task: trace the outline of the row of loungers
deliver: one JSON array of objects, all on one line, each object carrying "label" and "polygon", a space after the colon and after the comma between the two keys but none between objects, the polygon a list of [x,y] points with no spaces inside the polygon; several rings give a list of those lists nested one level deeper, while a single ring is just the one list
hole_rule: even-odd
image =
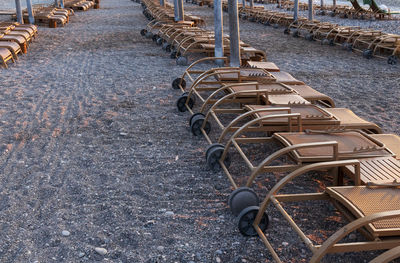
[{"label": "row of loungers", "polygon": [[18,54],[27,53],[29,45],[37,35],[37,27],[34,25],[24,24],[20,24],[16,22],[0,22],[0,56],[2,60],[2,63],[5,68],[8,68],[7,63],[10,59],[13,62],[18,59]]},{"label": "row of loungers", "polygon": [[[247,236],[259,236],[275,260],[281,262],[280,257],[269,240],[274,238],[268,232],[270,205],[275,206],[312,252],[311,262],[320,262],[324,256],[330,253],[355,252],[375,250],[388,250],[370,262],[386,262],[400,256],[400,137],[395,134],[383,134],[379,126],[362,118],[345,108],[336,108],[333,100],[285,72],[272,62],[246,60],[242,67],[214,67],[204,71],[204,63],[223,61],[226,66],[229,62],[227,57],[207,57],[192,63],[183,74],[172,82],[172,87],[182,92],[176,102],[177,111],[190,113],[189,125],[193,136],[203,136],[208,144],[205,154],[206,162],[211,170],[222,170],[234,190],[227,202],[233,214],[237,216],[237,225],[240,232]],[[351,222],[336,232],[321,244],[315,244],[295,222],[283,203],[296,201],[297,210],[304,201],[308,207],[313,200],[330,201]],[[282,189],[293,191],[293,180],[300,176],[315,176],[314,170],[329,172],[332,185],[310,193],[282,194]],[[264,200],[260,202],[259,194],[262,190],[263,177],[270,173],[287,173],[264,196]],[[366,239],[361,242],[352,242],[343,239],[357,229]],[[274,152],[266,153],[264,144],[281,144],[280,148]],[[161,32],[157,38],[154,33],[146,35],[157,41],[167,32]],[[146,8],[144,14],[153,18],[155,13]],[[251,170],[248,175],[236,173],[240,171]],[[151,2],[145,1],[144,5],[148,7]],[[145,30],[143,36],[150,32]]]},{"label": "row of loungers", "polygon": [[74,10],[85,11],[86,11],[91,8],[99,9],[99,0],[94,1],[78,0],[65,0],[64,3],[65,8],[70,8]]},{"label": "row of loungers", "polygon": [[[183,75],[173,81],[172,87],[183,91],[175,104],[180,112],[191,112],[189,123],[193,136],[203,136],[209,144],[205,152],[206,162],[211,170],[223,170],[234,190],[231,194],[228,203],[233,214],[237,216],[239,232],[247,236],[260,236],[276,261],[281,262],[278,255],[269,241],[273,237],[265,235],[269,222],[267,208],[269,204],[274,205],[312,251],[313,256],[310,262],[318,262],[328,253],[390,249],[400,245],[400,136],[393,134],[383,134],[379,126],[358,116],[348,109],[335,107],[335,103],[330,97],[315,90],[287,73],[281,71],[273,62],[258,62],[248,61],[245,66],[239,68],[225,67],[211,68],[205,71],[199,70],[203,62],[223,59],[228,62],[227,58],[213,58],[209,57],[196,62],[189,66]],[[302,202],[311,200],[329,200],[352,222],[339,230],[321,245],[315,244],[302,231],[282,205],[285,202]],[[282,188],[289,189],[294,179],[313,170],[328,170],[333,179],[331,186],[314,193],[281,194]],[[263,202],[259,203],[259,186],[268,173],[289,173],[282,179],[266,194]],[[358,230],[365,235],[366,241],[360,242],[343,242],[343,238],[354,230]],[[274,152],[266,153],[262,145],[271,143],[280,144],[281,148]],[[236,174],[239,166],[251,171],[248,175]],[[260,158],[260,153],[254,150],[258,144],[265,157]],[[233,163],[232,156],[236,158]],[[393,251],[387,254],[393,255]]]},{"label": "row of loungers", "polygon": [[[70,16],[74,15],[74,11],[72,9],[66,8],[44,7],[35,7],[33,11],[34,13],[35,23],[39,25],[46,25],[50,27],[51,28],[55,28],[59,26],[65,26],[69,21]],[[23,18],[25,23],[29,23],[29,18],[28,11],[24,10],[23,14]]]},{"label": "row of loungers", "polygon": [[[215,37],[213,31],[203,29],[199,26],[204,24],[203,20],[197,17],[189,15],[185,16],[185,21],[174,22],[174,17],[173,10],[171,6],[162,7],[149,0],[144,0],[142,4],[144,8],[144,15],[150,20],[145,29],[141,30],[141,34],[148,38],[152,38],[155,43],[163,48],[165,51],[170,52],[170,58],[175,59],[178,65],[187,65],[189,61],[189,56],[193,54],[203,54],[209,56],[214,54],[215,44]],[[264,51],[258,50],[241,41],[240,46],[241,57],[243,62],[250,60],[265,61],[267,56]],[[224,55],[228,56],[230,51],[229,46],[230,43],[229,36],[223,36],[224,50]]]},{"label": "row of loungers", "polygon": [[[356,52],[362,54],[365,58],[370,59],[374,57],[386,59],[388,64],[395,65],[400,57],[400,35],[385,33],[381,31],[367,28],[362,28],[355,26],[343,26],[327,22],[321,22],[317,20],[310,21],[304,17],[299,17],[297,21],[294,21],[293,15],[286,13],[266,10],[261,6],[257,6],[253,8],[242,8],[239,5],[239,16],[243,19],[263,24],[267,26],[273,26],[277,28],[281,26],[285,27],[284,34],[290,34],[294,37],[302,37],[307,40],[311,41],[315,41],[325,45],[336,46],[341,46],[343,50]],[[225,12],[228,9],[227,2],[223,2],[223,8]]]},{"label": "row of loungers", "polygon": [[[326,254],[333,253],[391,249],[376,258],[373,262],[385,262],[400,255],[400,153],[400,136],[393,134],[383,134],[379,126],[362,118],[345,108],[336,108],[333,100],[328,96],[319,92],[280,69],[273,62],[247,60],[243,67],[218,67],[204,70],[204,63],[218,61],[229,63],[227,58],[207,57],[192,63],[183,74],[172,82],[172,87],[182,92],[176,102],[177,111],[190,113],[189,125],[193,136],[203,136],[209,144],[205,152],[206,163],[211,170],[223,170],[234,190],[231,194],[228,203],[233,214],[237,216],[237,225],[241,233],[247,236],[259,236],[277,262],[281,262],[279,256],[269,241],[272,237],[265,234],[269,224],[268,210],[270,204],[274,205],[314,254],[309,262],[319,262]],[[322,244],[316,244],[302,231],[282,205],[285,202],[302,202],[311,200],[330,200],[351,222],[339,230]],[[290,188],[294,179],[315,170],[329,171],[333,179],[330,186],[312,193],[281,194],[283,188]],[[260,184],[266,173],[289,173],[282,179],[266,194],[263,202],[259,201]],[[359,230],[367,239],[362,242],[343,242],[343,238],[355,230]],[[281,148],[266,155],[261,145],[272,142],[280,144]],[[257,144],[265,155],[259,162],[260,156],[255,157],[254,148]],[[249,175],[237,174],[237,166],[250,169]]]}]

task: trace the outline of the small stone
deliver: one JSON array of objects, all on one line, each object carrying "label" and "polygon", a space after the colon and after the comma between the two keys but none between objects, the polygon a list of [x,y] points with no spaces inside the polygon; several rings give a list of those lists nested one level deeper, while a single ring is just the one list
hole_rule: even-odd
[{"label": "small stone", "polygon": [[96,246],[95,250],[98,254],[103,255],[103,256],[107,254],[108,252],[105,248],[97,247]]},{"label": "small stone", "polygon": [[282,242],[283,247],[284,246],[288,246],[290,244],[287,242]]},{"label": "small stone", "polygon": [[85,253],[81,252],[78,254],[79,259],[80,258],[81,258],[85,256]]},{"label": "small stone", "polygon": [[220,250],[216,250],[216,254],[222,255],[224,253]]},{"label": "small stone", "polygon": [[123,136],[127,136],[128,134],[129,133],[121,132],[120,131],[120,135]]},{"label": "small stone", "polygon": [[162,252],[164,249],[164,247],[162,246],[158,246],[157,249],[158,251]]},{"label": "small stone", "polygon": [[171,211],[167,211],[166,210],[165,215],[169,216],[173,216],[174,214],[175,213]]},{"label": "small stone", "polygon": [[219,263],[221,262],[221,259],[218,257],[216,257],[216,262]]},{"label": "small stone", "polygon": [[66,230],[63,230],[62,233],[62,235],[66,237],[70,236],[70,232]]}]

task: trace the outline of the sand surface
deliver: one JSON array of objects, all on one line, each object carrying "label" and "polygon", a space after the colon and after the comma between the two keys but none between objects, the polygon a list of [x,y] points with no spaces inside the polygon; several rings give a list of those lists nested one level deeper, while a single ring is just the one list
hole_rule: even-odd
[{"label": "sand surface", "polygon": [[[170,82],[184,71],[168,55],[151,41],[142,37],[139,32],[146,24],[140,5],[129,0],[102,0],[100,9],[76,14],[66,27],[56,29],[40,28],[39,38],[30,46],[29,52],[7,70],[1,69],[0,78],[0,262],[217,262],[267,262],[272,259],[259,239],[241,237],[236,227],[235,220],[226,203],[231,189],[223,173],[214,173],[208,170],[204,158],[205,140],[191,136],[187,124],[189,114],[176,112],[175,101],[180,92],[171,89]],[[382,126],[385,132],[398,132],[400,127],[399,106],[400,91],[399,66],[388,66],[384,60],[365,60],[359,55],[297,39],[284,35],[282,30],[244,21],[241,25],[242,40],[266,51],[269,59],[286,71],[320,91],[332,96],[340,107],[348,107],[361,116]],[[270,233],[285,262],[300,262],[311,255],[308,250],[274,211]],[[302,210],[295,210],[298,219],[312,238],[318,241],[325,237],[328,230],[336,229],[344,223],[334,213],[323,223],[319,222],[320,217],[332,211],[332,207],[322,204]],[[329,257],[326,262],[367,262],[377,253],[364,253]],[[185,5],[188,11],[206,18],[208,25],[212,27],[211,8]],[[277,180],[268,176],[259,192],[265,192]],[[95,252],[96,247],[107,248],[107,254],[103,256]],[[239,166],[233,170],[237,174],[249,173]],[[70,231],[70,236],[62,236],[62,230]],[[308,180],[310,184],[319,184],[317,180]],[[314,225],[324,230],[314,232]],[[303,219],[314,214],[309,221]]]}]

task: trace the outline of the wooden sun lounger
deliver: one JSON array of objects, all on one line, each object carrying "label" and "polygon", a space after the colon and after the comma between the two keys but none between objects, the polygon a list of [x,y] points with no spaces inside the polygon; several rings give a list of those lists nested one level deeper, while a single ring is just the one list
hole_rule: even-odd
[{"label": "wooden sun lounger", "polygon": [[7,61],[12,60],[14,62],[15,62],[12,54],[7,48],[1,48],[0,46],[0,56],[2,60],[3,66],[6,68],[8,68]]},{"label": "wooden sun lounger", "polygon": [[7,48],[12,54],[15,60],[19,59],[18,58],[18,54],[22,53],[22,51],[20,45],[15,42],[7,41],[1,41],[1,37],[0,40],[0,48]]},{"label": "wooden sun lounger", "polygon": [[17,35],[5,35],[1,33],[0,34],[0,42],[5,41],[14,42],[18,44],[20,46],[22,53],[27,53],[27,44],[25,38],[21,36]]},{"label": "wooden sun lounger", "polygon": [[[313,255],[309,262],[320,262],[325,255],[332,253],[354,252],[376,250],[391,249],[400,246],[400,189],[394,184],[383,185],[375,187],[361,186],[359,178],[355,180],[356,186],[339,186],[327,187],[323,193],[278,194],[280,191],[297,177],[313,170],[329,169],[353,165],[359,172],[359,163],[353,159],[346,161],[338,161],[308,165],[293,172],[282,179],[272,188],[260,206],[247,207],[241,212],[238,218],[238,228],[244,235],[259,235],[276,262],[282,262],[278,254],[269,241],[271,237],[264,234],[268,226],[267,207],[271,204],[279,211],[311,251]],[[315,244],[301,229],[282,205],[286,202],[297,202],[300,206],[302,201],[311,201],[322,200],[330,201],[350,222],[325,240],[321,245]],[[367,240],[360,242],[342,241],[345,237],[357,229]],[[383,254],[382,258],[390,258],[394,255],[388,256]]]}]

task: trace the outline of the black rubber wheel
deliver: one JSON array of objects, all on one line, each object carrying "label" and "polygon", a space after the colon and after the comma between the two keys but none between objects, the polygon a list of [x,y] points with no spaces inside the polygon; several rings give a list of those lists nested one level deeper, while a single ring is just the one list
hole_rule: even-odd
[{"label": "black rubber wheel", "polygon": [[153,37],[153,33],[151,32],[147,32],[145,35],[145,37],[149,39]]},{"label": "black rubber wheel", "polygon": [[158,37],[156,41],[156,43],[159,47],[160,46],[163,44],[164,40],[160,37]]},{"label": "black rubber wheel", "polygon": [[192,121],[194,117],[199,115],[203,117],[204,119],[205,115],[203,113],[197,112],[199,113],[195,113],[192,115],[191,116],[189,120],[189,126],[193,125],[192,124]]},{"label": "black rubber wheel", "polygon": [[158,34],[154,34],[152,37],[153,42],[156,42],[159,37],[159,35]]},{"label": "black rubber wheel", "polygon": [[285,36],[286,35],[289,35],[290,33],[290,29],[288,28],[287,27],[284,31]]},{"label": "black rubber wheel", "polygon": [[171,52],[171,45],[170,44],[166,45],[166,49],[165,47],[166,52],[169,52],[167,53]]},{"label": "black rubber wheel", "polygon": [[176,78],[172,83],[172,88],[175,89],[179,89],[181,87],[183,89],[185,89],[186,85],[186,83],[185,79],[180,78]]},{"label": "black rubber wheel", "polygon": [[396,56],[394,55],[390,55],[392,56],[389,56],[387,62],[389,62],[387,63],[391,65],[395,65],[397,64],[397,60],[398,60]]},{"label": "black rubber wheel", "polygon": [[279,27],[279,25],[278,24],[274,24],[271,26],[275,29],[278,29]]},{"label": "black rubber wheel", "polygon": [[[252,206],[246,208],[242,210],[238,217],[237,223],[240,233],[244,235],[245,236],[256,236],[258,235],[256,231],[253,226],[253,223],[257,215],[259,210],[259,206]],[[269,219],[267,214],[265,213],[259,225],[259,226],[263,233],[268,227],[269,223]]]},{"label": "black rubber wheel", "polygon": [[167,46],[169,45],[168,42],[164,42],[162,45],[162,49],[165,50],[166,50]]},{"label": "black rubber wheel", "polygon": [[[179,97],[176,103],[177,107],[180,112],[184,112],[187,111],[186,104],[185,106],[188,97],[188,93],[186,92]],[[188,102],[188,104],[189,108],[193,108],[194,104],[194,101],[191,97]]]},{"label": "black rubber wheel", "polygon": [[254,190],[248,187],[240,187],[236,189],[230,194],[228,201],[228,204],[230,208],[232,213],[236,216],[238,216],[242,210],[248,207],[253,206],[258,206],[259,204],[259,199],[257,195]]},{"label": "black rubber wheel", "polygon": [[177,56],[176,63],[177,65],[182,66],[186,66],[188,65],[188,61],[187,57],[183,56],[179,56],[178,58]]},{"label": "black rubber wheel", "polygon": [[269,21],[265,21],[263,24],[266,26],[271,26],[270,22]]},{"label": "black rubber wheel", "polygon": [[[221,167],[219,161],[224,151],[224,146],[223,146],[219,144],[211,144],[213,145],[209,146],[206,152],[206,158],[207,164],[210,169],[214,171],[221,169]],[[224,164],[228,169],[231,163],[231,162],[229,154],[227,154],[226,159],[225,157]]]},{"label": "black rubber wheel", "polygon": [[[196,136],[202,135],[201,126],[202,128],[205,119],[203,115],[198,114],[192,118],[191,121],[191,130],[193,135]],[[204,130],[208,135],[211,130],[211,124],[207,121],[205,125]]]},{"label": "black rubber wheel", "polygon": [[172,51],[170,55],[171,60],[172,59],[176,59],[177,55],[177,52],[176,51]]},{"label": "black rubber wheel", "polygon": [[292,36],[296,38],[300,36],[300,35],[299,31],[295,29],[294,31],[293,29]]},{"label": "black rubber wheel", "polygon": [[309,41],[311,41],[315,38],[314,37],[312,33],[308,33],[305,35],[305,39]]},{"label": "black rubber wheel", "polygon": [[144,36],[146,35],[147,31],[146,29],[142,29],[140,32],[141,35]]},{"label": "black rubber wheel", "polygon": [[369,59],[371,59],[373,55],[373,51],[369,49],[365,49],[367,50],[364,50],[362,54],[364,58]]}]

